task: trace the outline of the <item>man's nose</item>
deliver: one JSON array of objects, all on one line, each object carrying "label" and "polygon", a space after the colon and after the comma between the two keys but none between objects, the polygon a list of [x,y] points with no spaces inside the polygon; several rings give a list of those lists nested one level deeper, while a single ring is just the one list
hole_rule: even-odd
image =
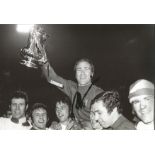
[{"label": "man's nose", "polygon": [[16,107],[16,110],[20,110],[20,106],[18,104]]},{"label": "man's nose", "polygon": [[85,71],[83,70],[81,70],[81,75],[84,75],[85,73]]},{"label": "man's nose", "polygon": [[62,115],[62,111],[60,111],[56,113],[59,115],[57,116]]},{"label": "man's nose", "polygon": [[144,100],[145,101],[141,101],[140,104],[140,108],[143,109],[146,107],[146,101]]},{"label": "man's nose", "polygon": [[41,120],[43,120],[44,119],[42,115],[40,115],[39,118]]}]

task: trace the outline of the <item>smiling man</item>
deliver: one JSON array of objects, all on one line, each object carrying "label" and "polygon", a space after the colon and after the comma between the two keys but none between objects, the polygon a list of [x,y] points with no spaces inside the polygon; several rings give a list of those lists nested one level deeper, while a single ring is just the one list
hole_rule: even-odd
[{"label": "smiling man", "polygon": [[58,101],[57,100],[56,106],[56,110],[55,108],[56,115],[58,119],[58,122],[54,121],[53,123],[52,121],[51,129],[56,130],[80,130],[81,128],[81,126],[74,120],[72,120],[71,116],[70,118],[71,110],[71,103],[69,98],[67,97],[65,97],[63,98]]},{"label": "smiling man", "polygon": [[11,117],[9,118],[5,118],[1,117],[0,120],[0,129],[9,130],[22,130],[29,129],[31,127],[28,121],[27,120],[26,115],[26,111],[28,107],[28,97],[26,93],[27,92],[19,91],[15,91],[12,95],[10,99],[10,105],[11,113]]},{"label": "smiling man", "polygon": [[139,130],[153,130],[154,128],[154,84],[149,81],[144,79],[139,79],[141,80],[138,80],[131,85],[129,91],[129,101],[132,105],[134,111],[136,115],[140,120],[138,123],[136,128]]},{"label": "smiling man", "polygon": [[133,124],[126,118],[125,118],[121,112],[122,111],[120,103],[120,99],[119,95],[117,91],[107,91],[105,92],[100,94],[96,96],[94,100],[92,101],[91,106],[91,113],[93,114],[94,118],[94,120],[100,124],[101,127],[102,125],[102,129],[123,130],[134,130],[135,128]]},{"label": "smiling man", "polygon": [[85,129],[92,129],[92,127],[90,121],[90,104],[94,97],[98,94],[102,92],[103,92],[103,90],[95,85],[94,84],[92,80],[94,75],[94,66],[92,62],[88,59],[81,59],[77,61],[74,67],[76,81],[78,82],[74,82],[70,80],[67,80],[63,78],[56,74],[54,70],[48,61],[44,61],[46,62],[43,64],[42,65],[42,69],[44,74],[46,78],[49,83],[54,83],[50,81],[54,81],[61,84],[62,84],[63,87],[57,87],[66,94],[70,99],[72,103],[72,116],[74,115],[76,121]]},{"label": "smiling man", "polygon": [[47,109],[46,105],[45,105],[41,103],[36,103],[32,106],[31,113],[31,119],[33,128],[32,126],[31,130],[45,130],[48,128],[46,127],[48,120],[48,116]]},{"label": "smiling man", "polygon": [[103,128],[100,124],[95,118],[95,114],[92,110],[90,113],[90,118],[93,131],[94,130],[102,130]]}]

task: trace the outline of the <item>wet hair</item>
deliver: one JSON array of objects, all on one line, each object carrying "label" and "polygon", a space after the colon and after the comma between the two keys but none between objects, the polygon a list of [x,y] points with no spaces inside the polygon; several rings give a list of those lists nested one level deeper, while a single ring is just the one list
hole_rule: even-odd
[{"label": "wet hair", "polygon": [[23,91],[19,90],[18,90],[14,92],[10,95],[10,102],[13,98],[17,99],[21,98],[25,100],[26,105],[27,105],[29,101],[27,93]]},{"label": "wet hair", "polygon": [[90,64],[92,74],[94,74],[94,66],[91,60],[86,58],[84,58],[79,60],[75,63],[74,67],[74,71],[76,71],[77,65],[81,62],[86,62]]},{"label": "wet hair", "polygon": [[113,111],[114,108],[117,108],[117,110],[120,114],[122,111],[120,100],[120,97],[118,92],[114,90],[110,91],[106,91],[99,94],[92,100],[91,105],[91,107],[94,103],[95,105],[95,102],[102,101],[103,106],[106,108],[109,114]]},{"label": "wet hair", "polygon": [[32,115],[34,110],[38,109],[42,109],[46,110],[47,114],[48,117],[48,110],[46,105],[42,103],[36,103],[34,104],[33,105],[30,111],[30,116],[33,120]]}]

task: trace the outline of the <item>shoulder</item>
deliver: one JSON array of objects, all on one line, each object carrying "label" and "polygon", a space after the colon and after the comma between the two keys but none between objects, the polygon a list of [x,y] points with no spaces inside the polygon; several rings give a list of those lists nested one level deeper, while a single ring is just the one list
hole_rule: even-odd
[{"label": "shoulder", "polygon": [[154,130],[154,122],[153,122],[149,124],[145,124],[141,121],[139,122],[138,123],[136,127],[137,130]]},{"label": "shoulder", "polygon": [[122,122],[120,126],[121,127],[123,128],[121,129],[134,130],[136,129],[134,124],[126,118],[127,117],[122,116]]},{"label": "shoulder", "polygon": [[68,90],[71,94],[76,92],[77,91],[77,87],[78,87],[77,83],[71,80],[67,80],[66,82],[67,86],[66,84],[67,87],[65,87],[69,89]]},{"label": "shoulder", "polygon": [[23,123],[22,122],[22,126],[27,127],[31,127],[31,124],[27,121]]},{"label": "shoulder", "polygon": [[77,83],[71,80],[66,80],[66,81],[68,84],[69,85],[72,87],[78,88],[77,87]]},{"label": "shoulder", "polygon": [[69,129],[74,130],[81,130],[82,129],[80,125],[80,123],[79,125],[76,121],[72,120],[71,121],[72,125],[73,124],[71,128]]},{"label": "shoulder", "polygon": [[0,123],[5,122],[10,122],[10,118],[0,117]]},{"label": "shoulder", "polygon": [[10,118],[8,118],[0,117],[0,130],[4,130],[8,128],[9,125],[10,127],[10,123],[12,126],[11,120],[10,122]]},{"label": "shoulder", "polygon": [[95,85],[93,85],[92,88],[96,95],[102,92],[103,92],[105,91],[101,88]]}]

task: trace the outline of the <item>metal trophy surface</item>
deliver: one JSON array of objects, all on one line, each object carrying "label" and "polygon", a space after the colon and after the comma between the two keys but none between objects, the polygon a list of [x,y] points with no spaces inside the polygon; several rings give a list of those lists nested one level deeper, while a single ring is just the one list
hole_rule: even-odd
[{"label": "metal trophy surface", "polygon": [[48,36],[45,32],[41,26],[35,25],[33,29],[30,31],[28,41],[27,46],[22,49],[21,50],[20,52],[22,59],[20,63],[21,64],[31,68],[38,68],[38,65],[42,62],[44,63],[46,60],[46,54],[45,47],[45,43],[48,37]]}]

